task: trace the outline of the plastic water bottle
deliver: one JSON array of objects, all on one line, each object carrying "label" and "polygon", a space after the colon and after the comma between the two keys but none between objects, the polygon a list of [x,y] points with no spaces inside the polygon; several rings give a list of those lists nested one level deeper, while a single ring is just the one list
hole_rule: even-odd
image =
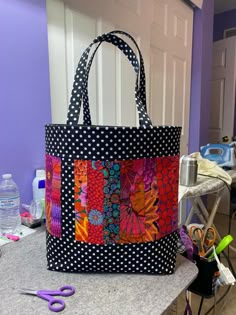
[{"label": "plastic water bottle", "polygon": [[33,191],[33,198],[34,202],[36,202],[40,200],[45,200],[45,170],[43,169],[37,169],[36,172],[36,176],[33,181],[32,185]]},{"label": "plastic water bottle", "polygon": [[13,179],[11,174],[5,174],[1,176],[3,180],[0,184],[0,234],[6,233],[11,234],[16,232],[19,228],[21,223],[20,214],[20,200],[19,191],[17,186]]},{"label": "plastic water bottle", "polygon": [[35,211],[34,215],[36,219],[42,218],[44,217],[45,199],[45,170],[43,169],[37,169],[36,172],[36,176],[33,181],[32,185],[33,193],[33,200]]}]

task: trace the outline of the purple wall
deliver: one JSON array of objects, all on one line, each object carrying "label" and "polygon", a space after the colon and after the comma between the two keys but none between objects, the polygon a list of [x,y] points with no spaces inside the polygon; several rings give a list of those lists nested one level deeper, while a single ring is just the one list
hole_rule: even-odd
[{"label": "purple wall", "polygon": [[236,27],[236,9],[232,10],[217,14],[214,17],[214,35],[213,37],[214,41],[219,41],[217,40],[223,39],[224,34],[224,30],[227,29],[231,28]]},{"label": "purple wall", "polygon": [[32,198],[32,189],[31,185],[34,177],[34,171],[36,167],[44,166],[44,124],[51,121],[50,104],[49,68],[48,59],[47,27],[46,6],[46,0],[12,0],[8,1],[0,0],[0,39],[1,43],[0,56],[0,156],[0,174],[7,173],[12,173],[20,191],[22,202],[29,203]]},{"label": "purple wall", "polygon": [[213,26],[214,4],[214,0],[208,0],[203,2],[203,10],[195,9],[194,20],[193,45],[192,64],[191,89],[190,110],[189,151],[189,153],[199,151],[200,146],[207,144],[209,139],[208,134],[210,111],[210,91],[211,69],[212,58],[213,36]]}]

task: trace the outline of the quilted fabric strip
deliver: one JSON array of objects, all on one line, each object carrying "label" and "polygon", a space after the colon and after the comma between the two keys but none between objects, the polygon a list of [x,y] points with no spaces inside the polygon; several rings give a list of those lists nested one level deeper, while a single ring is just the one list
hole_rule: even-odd
[{"label": "quilted fabric strip", "polygon": [[47,229],[50,234],[57,237],[61,237],[61,196],[60,192],[61,188],[61,161],[59,158],[48,155],[46,155],[46,215]]},{"label": "quilted fabric strip", "polygon": [[88,178],[88,186],[87,193],[89,197],[88,200],[88,209],[87,207],[88,215],[88,243],[104,244],[104,233],[103,229],[104,219],[104,197],[103,188],[104,184],[103,173],[100,171],[103,169],[102,162],[99,161],[95,162],[88,161],[88,172],[87,170]]},{"label": "quilted fabric strip", "polygon": [[120,243],[132,243],[136,242],[143,241],[144,236],[145,232],[145,219],[144,196],[143,166],[144,160],[137,160],[125,161],[121,162],[121,206],[120,229]]},{"label": "quilted fabric strip", "polygon": [[87,191],[87,161],[83,161],[79,160],[74,162],[74,168],[74,193],[75,215],[75,237],[77,241],[82,241],[84,242],[88,240],[88,221],[87,202],[88,204],[87,196],[88,198]]},{"label": "quilted fabric strip", "polygon": [[103,172],[104,178],[104,243],[107,244],[117,243],[119,239],[120,225],[120,164],[117,162],[110,162],[106,161],[108,162],[103,162],[104,168]]},{"label": "quilted fabric strip", "polygon": [[159,227],[160,235],[162,237],[169,234],[177,229],[178,225],[178,189],[179,167],[179,157],[177,156],[175,157],[167,157],[157,158],[157,185],[159,198],[158,205],[158,221],[157,223]]}]

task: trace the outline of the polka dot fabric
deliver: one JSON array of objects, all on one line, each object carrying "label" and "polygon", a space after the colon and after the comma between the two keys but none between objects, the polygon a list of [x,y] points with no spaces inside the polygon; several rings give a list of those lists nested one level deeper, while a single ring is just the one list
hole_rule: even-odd
[{"label": "polka dot fabric", "polygon": [[155,127],[146,129],[135,127],[116,127],[69,125],[46,125],[46,152],[51,155],[59,157],[67,157],[71,159],[98,160],[124,160],[165,156],[173,156],[179,154],[179,147],[181,132],[181,127],[165,126]]},{"label": "polka dot fabric", "polygon": [[[96,239],[100,240],[100,235],[97,231],[97,238],[90,236],[87,242],[81,241],[75,234],[75,217],[78,212],[75,205],[75,178],[78,183],[78,173],[75,177],[75,167],[78,162],[83,166],[83,161],[123,161],[155,158],[159,157],[178,156],[181,132],[181,127],[167,126],[153,127],[146,111],[145,78],[143,60],[139,49],[139,62],[132,49],[121,39],[114,34],[123,34],[134,40],[129,34],[119,31],[114,31],[100,36],[87,48],[82,56],[76,72],[66,125],[50,124],[45,126],[46,136],[46,155],[52,159],[58,159],[60,163],[60,193],[60,213],[59,217],[61,221],[60,228],[60,234],[54,236],[48,229],[47,234],[47,253],[48,269],[57,271],[80,272],[109,272],[132,273],[173,274],[175,267],[177,244],[177,232],[173,230],[157,240],[153,241],[130,243],[93,243]],[[96,50],[102,41],[106,41],[115,45],[125,53],[133,67],[137,75],[135,91],[136,103],[139,115],[140,127],[93,126],[91,122],[87,89],[87,84],[89,72],[95,52],[88,61],[89,53],[92,45],[98,44]],[[83,105],[84,125],[77,125],[82,103]],[[166,201],[159,199],[164,211]],[[82,178],[77,190],[79,191],[83,184]],[[109,204],[110,200],[104,196],[104,200]],[[177,214],[177,209],[168,209],[169,213],[174,210]],[[88,182],[88,190],[91,191],[92,187]],[[95,208],[90,211],[99,214]],[[86,172],[86,168],[80,172]],[[94,171],[90,169],[90,175]]]},{"label": "polka dot fabric", "polygon": [[78,243],[67,238],[59,239],[47,233],[47,252],[48,268],[49,270],[69,272],[105,272],[128,273],[139,273],[162,274],[170,274],[174,272],[175,268],[177,245],[177,231],[155,242],[135,244],[102,245]]}]

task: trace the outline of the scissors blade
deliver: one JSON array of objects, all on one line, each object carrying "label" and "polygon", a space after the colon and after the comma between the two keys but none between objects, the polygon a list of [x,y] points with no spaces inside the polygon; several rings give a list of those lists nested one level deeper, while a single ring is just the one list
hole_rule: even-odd
[{"label": "scissors blade", "polygon": [[205,233],[204,239],[204,243],[205,245],[208,249],[214,245],[216,240],[216,233],[214,228],[211,227],[207,229]]},{"label": "scissors blade", "polygon": [[22,294],[24,294],[37,295],[37,291],[32,289],[28,289],[22,288],[17,290]]},{"label": "scissors blade", "polygon": [[204,233],[202,229],[200,228],[196,228],[192,230],[192,241],[196,243],[195,244],[198,246],[199,254],[200,256],[204,256],[205,254],[203,239],[204,239]]}]

